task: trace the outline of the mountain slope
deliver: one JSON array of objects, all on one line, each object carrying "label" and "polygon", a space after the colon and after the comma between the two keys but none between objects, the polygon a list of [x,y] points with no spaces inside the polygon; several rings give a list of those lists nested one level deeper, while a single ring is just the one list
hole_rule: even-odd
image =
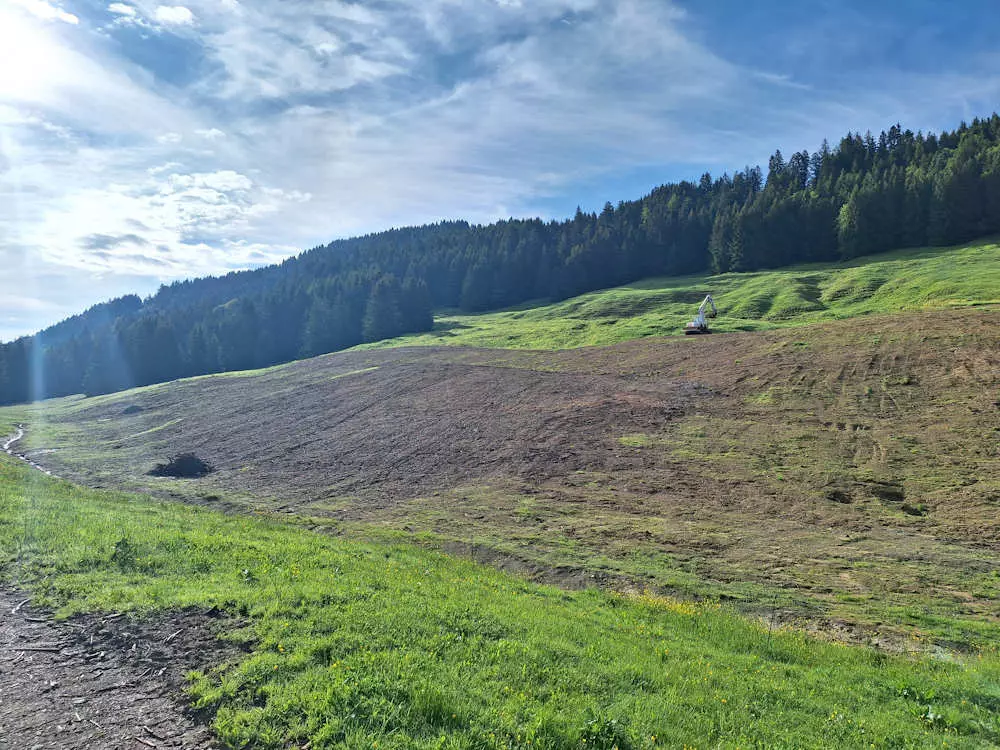
[{"label": "mountain slope", "polygon": [[714,296],[721,312],[711,327],[718,332],[764,330],[879,313],[1000,304],[1000,244],[993,240],[944,249],[913,249],[860,258],[844,263],[806,265],[772,271],[651,279],[608,290],[586,294],[559,303],[524,306],[503,311],[471,315],[454,312],[437,316],[434,331],[378,342],[367,347],[446,345],[549,349],[610,344],[650,335],[679,335],[707,292]]},{"label": "mountain slope", "polygon": [[[607,348],[548,352],[429,347],[335,354],[259,372],[197,378],[96,398],[74,398],[0,412],[2,418],[27,422],[29,455],[60,474],[91,485],[135,488],[235,510],[290,514],[348,533],[411,539],[468,552],[569,586],[590,583],[732,598],[750,612],[777,608],[794,621],[844,638],[874,638],[893,648],[968,647],[1000,638],[993,605],[1000,592],[994,549],[999,542],[1000,455],[991,439],[1000,410],[1000,329],[996,307],[873,316],[764,332],[635,340]],[[146,475],[158,461],[192,450],[217,469],[202,479],[164,479]]]}]

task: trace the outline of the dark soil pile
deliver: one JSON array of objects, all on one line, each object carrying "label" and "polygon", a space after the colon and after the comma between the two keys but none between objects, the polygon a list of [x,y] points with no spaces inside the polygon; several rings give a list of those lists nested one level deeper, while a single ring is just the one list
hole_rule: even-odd
[{"label": "dark soil pile", "polygon": [[164,463],[159,463],[148,473],[153,476],[180,478],[199,478],[208,474],[212,471],[212,467],[206,462],[193,453],[185,453],[177,456]]}]

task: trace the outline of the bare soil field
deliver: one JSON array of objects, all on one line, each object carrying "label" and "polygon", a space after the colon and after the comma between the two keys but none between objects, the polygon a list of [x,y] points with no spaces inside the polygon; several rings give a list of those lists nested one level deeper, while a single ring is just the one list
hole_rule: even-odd
[{"label": "bare soil field", "polygon": [[[138,489],[237,510],[294,514],[345,533],[401,533],[431,544],[479,550],[479,556],[542,575],[731,598],[747,609],[796,620],[837,636],[910,647],[931,632],[934,642],[955,647],[996,635],[1000,527],[1000,312],[984,308],[863,318],[771,332],[638,340],[608,347],[557,352],[422,348],[340,353],[255,373],[203,377],[99,398],[63,400],[26,413],[27,435],[21,445],[31,459],[62,476],[96,486]],[[181,453],[194,453],[214,470],[197,480],[148,476],[155,465]]]},{"label": "bare soil field", "polygon": [[186,709],[182,688],[185,671],[224,661],[232,652],[213,636],[213,615],[195,612],[175,613],[153,620],[135,621],[122,616],[78,616],[64,622],[55,622],[50,613],[30,608],[16,592],[0,591],[0,748],[50,750],[147,750],[151,748],[215,748],[210,730]]},{"label": "bare soil field", "polygon": [[132,394],[135,408],[127,415],[117,397],[78,413],[72,420],[103,444],[103,460],[76,463],[62,448],[34,450],[30,456],[89,480],[122,475],[141,479],[157,460],[184,449],[204,459],[216,469],[204,484],[253,494],[300,501],[358,496],[369,506],[384,507],[423,493],[444,490],[464,482],[515,476],[530,483],[584,469],[616,471],[641,468],[647,461],[624,450],[608,450],[610,436],[636,429],[657,430],[686,411],[704,387],[682,380],[666,388],[648,388],[612,375],[542,371],[515,363],[489,364],[490,352],[477,352],[481,361],[452,361],[453,350],[394,350],[328,356],[259,376],[198,379]]}]

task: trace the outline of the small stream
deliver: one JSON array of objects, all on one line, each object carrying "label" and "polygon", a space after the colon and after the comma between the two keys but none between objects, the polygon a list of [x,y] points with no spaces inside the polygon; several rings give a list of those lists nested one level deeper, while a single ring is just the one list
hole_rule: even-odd
[{"label": "small stream", "polygon": [[23,439],[25,435],[25,431],[23,423],[17,426],[17,432],[12,436],[7,438],[2,446],[2,450],[13,457],[18,458],[24,461],[33,468],[51,477],[56,477],[53,473],[32,460],[25,454],[16,452],[13,447],[16,443]]},{"label": "small stream", "polygon": [[24,436],[25,432],[22,425],[17,425],[17,433],[13,436],[9,438],[3,443],[2,450],[10,455],[14,455],[11,447],[17,442],[21,440]]}]

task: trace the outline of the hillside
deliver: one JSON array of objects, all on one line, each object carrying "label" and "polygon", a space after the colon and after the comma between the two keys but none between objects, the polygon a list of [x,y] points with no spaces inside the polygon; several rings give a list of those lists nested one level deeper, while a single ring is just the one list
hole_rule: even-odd
[{"label": "hillside", "polygon": [[[653,280],[533,308],[447,317],[432,333],[263,369],[194,377],[103,395],[0,408],[0,433],[25,432],[12,447],[54,478],[0,455],[0,602],[5,608],[0,645],[18,669],[0,670],[0,729],[64,745],[74,736],[82,747],[141,728],[159,743],[188,741],[206,718],[228,747],[526,748],[783,747],[988,747],[997,745],[1000,451],[995,437],[1000,411],[1000,245],[984,242],[945,250],[920,250],[764,272]],[[719,299],[718,335],[688,338],[678,330],[707,290]],[[179,454],[194,454],[201,477],[156,476]],[[187,713],[168,699],[182,685],[197,712]],[[140,694],[161,696],[154,716]],[[46,606],[74,618],[52,624]]]},{"label": "hillside", "polygon": [[[745,611],[776,615],[834,637],[877,642],[891,649],[971,649],[1000,637],[993,604],[1000,592],[996,569],[1000,457],[988,436],[997,426],[1000,330],[995,306],[853,318],[780,330],[691,338],[647,338],[598,349],[523,351],[433,347],[346,352],[258,372],[191,379],[97,398],[73,398],[1,411],[2,419],[27,422],[29,455],[57,473],[90,485],[136,489],[226,509],[291,515],[330,531],[379,539],[410,540],[459,552],[568,586],[599,584],[733,600]],[[155,463],[191,450],[216,469],[200,480],[149,477]],[[898,278],[882,286],[907,288]]]},{"label": "hillside", "polygon": [[649,279],[613,289],[590,293],[555,304],[528,305],[497,312],[477,314],[446,313],[436,317],[434,331],[364,345],[369,348],[417,345],[455,345],[504,348],[555,349],[605,345],[647,336],[678,335],[708,291],[716,298],[721,316],[711,324],[717,332],[768,330],[865,315],[925,309],[943,309],[1000,303],[1000,245],[991,240],[945,249],[931,248],[904,250],[837,263],[803,265],[773,271]]}]

